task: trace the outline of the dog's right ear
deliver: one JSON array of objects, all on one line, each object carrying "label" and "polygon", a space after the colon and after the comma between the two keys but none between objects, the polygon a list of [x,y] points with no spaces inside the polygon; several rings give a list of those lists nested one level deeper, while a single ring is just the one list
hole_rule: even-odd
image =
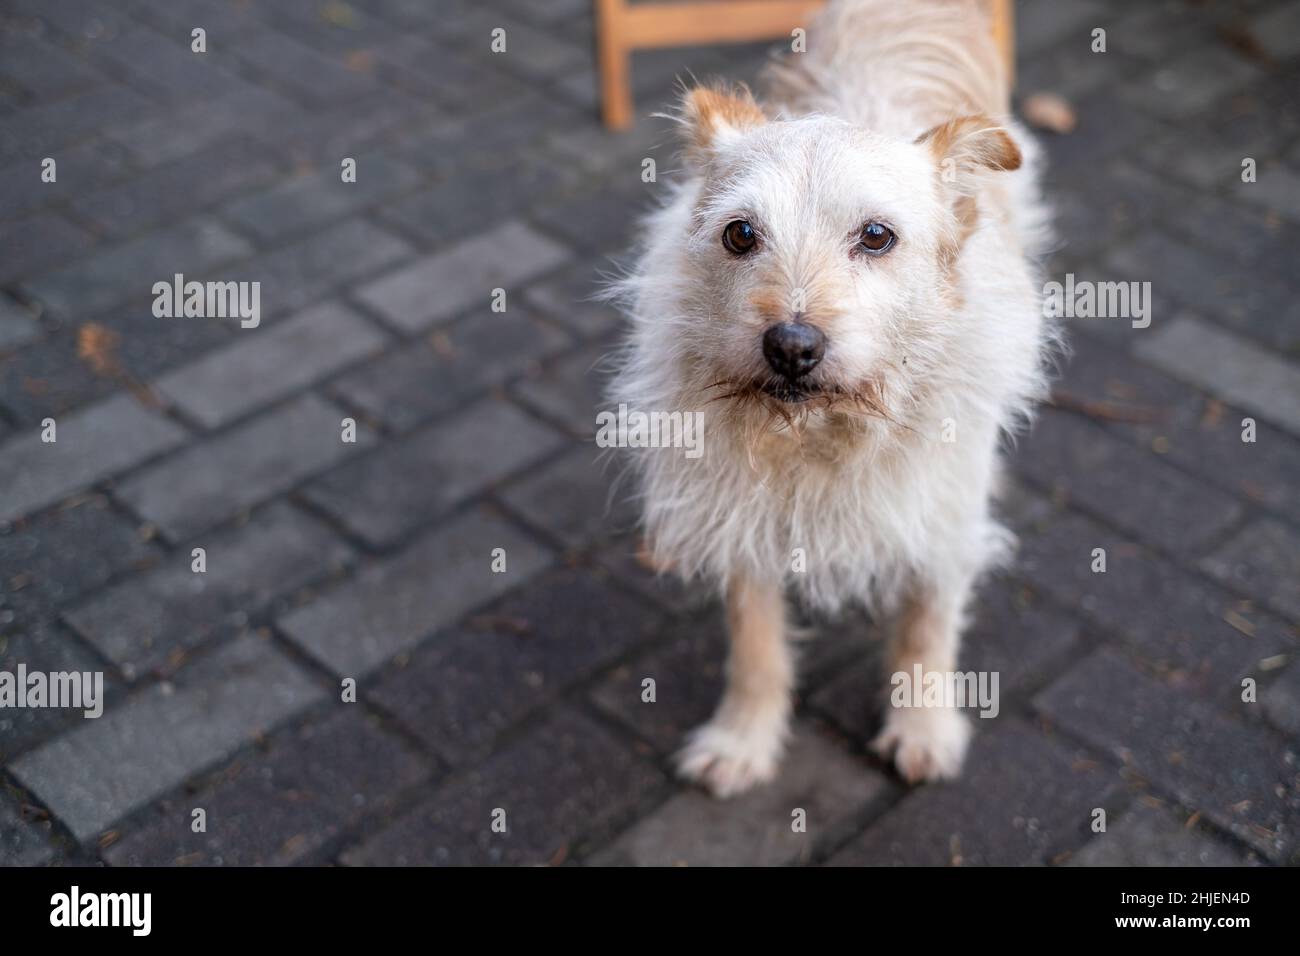
[{"label": "dog's right ear", "polygon": [[699,87],[685,92],[677,118],[683,127],[686,152],[691,161],[697,164],[705,164],[718,146],[748,130],[765,123],[767,119],[747,88],[740,86],[734,90]]},{"label": "dog's right ear", "polygon": [[922,134],[915,142],[928,147],[939,166],[944,182],[969,185],[968,174],[988,170],[1016,170],[1021,164],[1022,158],[1020,150],[1005,129],[985,115],[970,115],[957,118],[939,125]]}]

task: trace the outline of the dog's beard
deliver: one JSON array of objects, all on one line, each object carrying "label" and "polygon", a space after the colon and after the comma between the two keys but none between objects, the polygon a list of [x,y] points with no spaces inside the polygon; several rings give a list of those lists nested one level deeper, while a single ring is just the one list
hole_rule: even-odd
[{"label": "dog's beard", "polygon": [[814,419],[835,416],[846,420],[877,421],[895,425],[899,424],[887,405],[883,382],[876,380],[867,381],[851,387],[833,383],[794,384],[774,375],[769,377],[747,379],[721,378],[706,384],[702,390],[709,405],[722,404],[725,416],[734,424],[761,424],[768,430],[788,430],[801,434]]}]

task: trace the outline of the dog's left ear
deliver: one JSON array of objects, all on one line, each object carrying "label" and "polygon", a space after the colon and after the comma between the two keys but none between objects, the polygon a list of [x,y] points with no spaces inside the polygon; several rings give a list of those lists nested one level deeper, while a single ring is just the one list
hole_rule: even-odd
[{"label": "dog's left ear", "polygon": [[695,162],[707,162],[710,155],[719,145],[747,130],[765,123],[767,119],[747,88],[741,85],[734,90],[703,87],[688,90],[683,96],[679,118],[684,128],[687,155]]},{"label": "dog's left ear", "polygon": [[940,168],[940,176],[943,181],[956,185],[959,192],[968,193],[973,191],[968,174],[986,170],[1014,170],[1020,167],[1022,159],[1020,150],[1005,129],[985,115],[970,115],[951,120],[935,127],[920,136],[916,141],[919,145],[928,146]]}]

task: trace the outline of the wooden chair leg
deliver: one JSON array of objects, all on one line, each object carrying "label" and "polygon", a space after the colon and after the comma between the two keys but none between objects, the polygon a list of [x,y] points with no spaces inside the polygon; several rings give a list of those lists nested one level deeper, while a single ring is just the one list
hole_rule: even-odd
[{"label": "wooden chair leg", "polygon": [[605,126],[611,129],[625,129],[631,126],[634,113],[629,74],[630,51],[627,45],[625,26],[626,0],[597,0],[596,7],[597,48],[602,116]]},{"label": "wooden chair leg", "polygon": [[[597,49],[602,115],[606,128],[625,129],[633,125],[634,109],[630,85],[630,55],[633,47],[649,47],[775,36],[783,32],[788,21],[801,20],[819,5],[815,0],[788,0],[782,3],[737,3],[724,19],[701,19],[702,8],[718,8],[718,3],[642,4],[635,10],[629,9],[628,0],[596,0]],[[1014,85],[1015,63],[1014,34],[1014,0],[991,0],[993,35],[1006,67],[1009,85]]]}]

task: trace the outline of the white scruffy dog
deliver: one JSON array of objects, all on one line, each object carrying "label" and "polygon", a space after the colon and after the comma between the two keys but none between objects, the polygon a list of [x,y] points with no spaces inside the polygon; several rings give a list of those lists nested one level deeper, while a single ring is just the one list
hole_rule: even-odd
[{"label": "white scruffy dog", "polygon": [[[975,0],[832,1],[807,32],[807,50],[774,66],[770,98],[760,107],[745,90],[694,89],[685,95],[680,113],[689,175],[647,222],[638,264],[617,290],[633,326],[611,397],[637,411],[703,412],[702,454],[693,458],[671,448],[645,449],[636,458],[648,544],[658,562],[725,591],[731,639],[726,692],[713,718],[690,736],[677,761],[681,773],[725,797],[773,777],[788,730],[794,671],[783,603],[786,588],[822,609],[857,600],[894,619],[890,671],[953,672],[965,610],[978,576],[1008,553],[1012,537],[990,515],[1003,434],[1024,422],[1045,391],[1045,358],[1053,331],[1044,323],[1035,273],[1045,222],[1032,170],[1032,143],[1009,119],[1008,89],[984,11]],[[894,708],[875,744],[910,782],[951,777],[959,772],[971,731],[963,715],[950,708]]]}]

